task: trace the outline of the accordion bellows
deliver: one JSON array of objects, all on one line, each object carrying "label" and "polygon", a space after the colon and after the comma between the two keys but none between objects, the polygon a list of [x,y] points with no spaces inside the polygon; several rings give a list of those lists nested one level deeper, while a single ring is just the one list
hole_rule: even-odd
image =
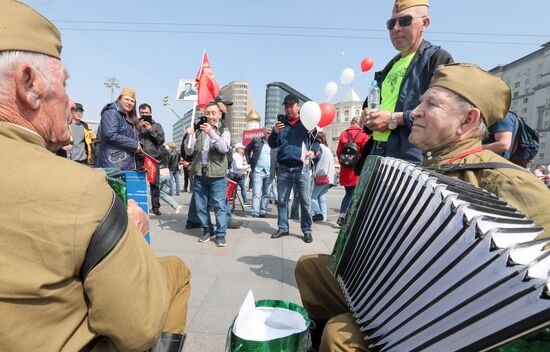
[{"label": "accordion bellows", "polygon": [[426,170],[403,161],[390,158],[370,157],[367,161],[346,222],[335,246],[329,267],[333,272],[357,322],[374,351],[478,351],[491,349],[550,324],[550,304],[549,287],[550,253],[542,249],[550,241],[536,239],[544,230],[495,195],[468,183]]}]

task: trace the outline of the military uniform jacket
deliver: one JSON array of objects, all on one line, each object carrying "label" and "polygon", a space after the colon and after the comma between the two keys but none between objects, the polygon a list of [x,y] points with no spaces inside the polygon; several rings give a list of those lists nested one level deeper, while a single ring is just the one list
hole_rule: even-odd
[{"label": "military uniform jacket", "polygon": [[[0,174],[0,258],[0,351],[80,351],[98,336],[108,337],[110,349],[125,351],[143,351],[161,334],[169,304],[168,283],[159,263],[137,228],[127,217],[124,206],[116,207],[114,195],[103,175],[87,167],[55,155],[46,149],[44,140],[34,132],[6,122],[0,122],[0,163],[4,170]],[[84,265],[91,256],[86,254],[92,240],[101,242],[117,231],[106,231],[107,237],[92,236],[110,217],[115,208],[119,209],[118,218],[114,223],[120,234],[112,244],[112,248],[92,266]]]},{"label": "military uniform jacket", "polygon": [[[446,175],[460,179],[480,187],[498,196],[530,218],[539,226],[544,227],[545,231],[540,237],[550,237],[550,192],[547,187],[530,172],[515,165],[489,150],[484,151],[468,155],[453,162],[453,164],[470,164],[492,162],[504,163],[516,166],[516,168],[504,168],[473,170],[468,170],[446,173]],[[424,154],[424,166],[435,166],[442,165],[461,153],[481,147],[481,141],[477,139],[468,139],[434,151]]]}]

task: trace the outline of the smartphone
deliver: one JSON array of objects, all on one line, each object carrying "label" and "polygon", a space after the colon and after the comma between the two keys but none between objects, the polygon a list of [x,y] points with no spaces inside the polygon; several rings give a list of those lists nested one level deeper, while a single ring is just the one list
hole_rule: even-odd
[{"label": "smartphone", "polygon": [[286,115],[284,114],[278,114],[277,117],[278,122],[284,122],[286,118]]},{"label": "smartphone", "polygon": [[142,117],[139,119],[147,122],[152,125],[152,117],[150,116],[145,116],[143,117]]}]

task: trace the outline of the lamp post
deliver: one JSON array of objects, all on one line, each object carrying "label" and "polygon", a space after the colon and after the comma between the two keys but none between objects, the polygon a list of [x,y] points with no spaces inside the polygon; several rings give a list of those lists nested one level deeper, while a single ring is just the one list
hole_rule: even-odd
[{"label": "lamp post", "polygon": [[168,96],[166,96],[162,99],[164,107],[168,110],[172,112],[178,119],[182,119],[181,118],[173,109],[171,103],[168,98]]},{"label": "lamp post", "polygon": [[119,80],[115,77],[106,77],[105,80],[104,85],[108,87],[111,91],[111,100],[109,101],[113,102],[114,100],[114,88],[120,88],[119,84]]}]

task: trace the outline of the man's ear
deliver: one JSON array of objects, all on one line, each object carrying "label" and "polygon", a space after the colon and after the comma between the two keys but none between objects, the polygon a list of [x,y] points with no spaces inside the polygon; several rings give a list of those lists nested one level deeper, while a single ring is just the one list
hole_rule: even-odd
[{"label": "man's ear", "polygon": [[458,132],[460,134],[465,134],[476,129],[478,129],[477,128],[479,124],[479,120],[482,118],[480,110],[477,108],[473,107],[468,110],[466,118],[464,119],[459,127]]},{"label": "man's ear", "polygon": [[40,79],[34,70],[28,64],[19,64],[15,71],[15,87],[17,100],[27,108],[31,110],[37,110],[40,104],[40,100],[42,96],[40,87],[41,85]]},{"label": "man's ear", "polygon": [[429,16],[427,16],[422,19],[423,21],[423,31],[430,25],[431,21]]}]

